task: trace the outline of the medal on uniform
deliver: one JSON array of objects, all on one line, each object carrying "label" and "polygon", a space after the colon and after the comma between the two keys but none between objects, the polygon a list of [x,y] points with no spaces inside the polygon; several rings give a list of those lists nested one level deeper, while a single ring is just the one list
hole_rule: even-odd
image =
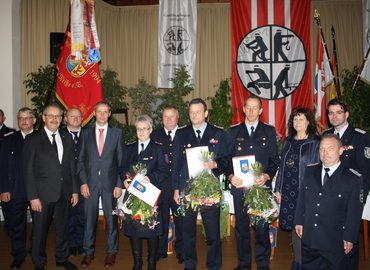
[{"label": "medal on uniform", "polygon": [[288,168],[292,168],[294,165],[294,160],[290,157],[286,162],[286,164]]},{"label": "medal on uniform", "polygon": [[240,151],[243,149],[240,147],[239,146],[237,150]]}]

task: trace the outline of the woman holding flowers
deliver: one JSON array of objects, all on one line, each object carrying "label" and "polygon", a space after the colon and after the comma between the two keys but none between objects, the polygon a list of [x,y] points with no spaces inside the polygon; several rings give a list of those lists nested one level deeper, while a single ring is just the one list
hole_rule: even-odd
[{"label": "woman holding flowers", "polygon": [[280,167],[277,178],[275,189],[276,198],[277,202],[281,204],[280,209],[279,222],[283,230],[292,230],[292,243],[294,254],[294,261],[291,269],[296,270],[300,269],[301,259],[301,241],[295,232],[293,223],[300,187],[303,180],[304,172],[307,165],[320,162],[318,152],[320,137],[316,135],[316,125],[314,115],[309,108],[298,106],[292,112],[288,121],[288,132],[289,136],[284,140],[282,151]]},{"label": "woman holding flowers", "polygon": [[[119,173],[126,189],[127,189],[131,180],[139,167],[141,173],[146,175],[141,181],[143,183],[151,183],[159,188],[161,183],[168,175],[169,171],[165,153],[162,145],[150,140],[150,135],[152,131],[152,127],[153,123],[151,118],[146,115],[141,115],[136,118],[135,123],[136,131],[138,139],[136,142],[127,145],[124,150],[121,165],[119,169]],[[129,237],[134,261],[133,270],[141,270],[143,265],[142,258],[142,239],[146,237],[148,246],[148,270],[156,270],[156,259],[159,241],[159,237],[162,233],[162,224],[160,208],[160,198],[156,206],[152,208],[153,216],[157,216],[157,221],[154,226],[150,225],[144,230],[142,230],[143,226],[137,227],[135,223],[139,224],[141,218],[139,213],[132,213],[132,220],[126,219],[124,223],[124,234]],[[146,226],[142,219],[141,223]],[[146,173],[142,173],[145,169]],[[144,209],[140,209],[140,213]],[[138,199],[135,199],[136,204]],[[129,196],[135,196],[131,194]]]}]

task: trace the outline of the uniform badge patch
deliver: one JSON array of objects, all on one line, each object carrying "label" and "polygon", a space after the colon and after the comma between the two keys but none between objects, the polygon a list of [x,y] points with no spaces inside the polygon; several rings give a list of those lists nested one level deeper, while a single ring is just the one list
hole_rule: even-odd
[{"label": "uniform badge patch", "polygon": [[365,147],[364,150],[364,155],[368,160],[370,157],[370,147]]}]

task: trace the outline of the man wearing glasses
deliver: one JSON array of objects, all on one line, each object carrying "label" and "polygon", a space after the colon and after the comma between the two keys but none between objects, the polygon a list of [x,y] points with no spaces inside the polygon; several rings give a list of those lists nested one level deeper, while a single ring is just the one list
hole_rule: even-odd
[{"label": "man wearing glasses", "polygon": [[[363,178],[363,186],[364,202],[366,202],[366,198],[370,187],[370,138],[366,132],[360,129],[354,127],[348,123],[349,112],[347,103],[341,99],[333,99],[328,103],[327,110],[328,116],[330,123],[333,127],[325,131],[324,133],[333,133],[338,135],[342,142],[344,151],[340,158],[341,162],[347,167],[355,170],[362,174]],[[349,255],[350,265],[350,269],[358,269],[358,245],[356,242],[353,248]]]},{"label": "man wearing glasses", "polygon": [[24,182],[22,166],[23,162],[23,143],[26,135],[33,132],[33,127],[36,121],[34,113],[30,108],[24,107],[19,110],[17,115],[18,125],[20,130],[5,136],[1,149],[0,158],[0,196],[3,214],[6,221],[6,226],[11,244],[11,253],[13,261],[9,269],[17,269],[21,268],[27,254],[26,248],[26,231],[28,202],[26,188]]},{"label": "man wearing glasses", "polygon": [[47,262],[47,258],[45,250],[48,230],[51,221],[54,215],[55,225],[55,248],[56,266],[71,270],[79,269],[68,260],[68,222],[70,205],[75,206],[78,200],[78,188],[74,155],[73,142],[70,135],[58,129],[62,120],[63,111],[58,104],[51,104],[45,108],[42,116],[45,126],[39,130],[26,136],[23,149],[23,174],[30,206],[34,213],[33,220],[32,259],[35,270],[43,270]]}]

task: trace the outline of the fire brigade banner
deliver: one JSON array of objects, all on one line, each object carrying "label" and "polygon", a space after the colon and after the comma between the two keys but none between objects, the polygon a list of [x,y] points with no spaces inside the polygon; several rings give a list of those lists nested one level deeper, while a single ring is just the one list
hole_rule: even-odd
[{"label": "fire brigade banner", "polygon": [[286,126],[291,110],[300,105],[312,108],[312,86],[310,46],[310,0],[231,0],[232,48],[232,107],[238,109],[233,118],[233,123],[244,122],[243,107],[245,98],[252,94],[257,96],[263,100],[263,112],[259,120],[273,125],[283,138],[286,136]]},{"label": "fire brigade banner", "polygon": [[173,83],[167,79],[174,77],[174,69],[185,65],[190,76],[191,83],[194,84],[196,51],[196,37],[197,15],[197,0],[160,0],[159,17],[159,28],[158,47],[159,51],[158,58],[158,88],[173,88]]},{"label": "fire brigade banner", "polygon": [[[93,116],[94,106],[98,101],[104,100],[101,77],[98,63],[100,58],[97,36],[92,5],[94,1],[84,1],[85,5],[82,10],[77,8],[78,12],[83,12],[85,18],[73,15],[76,10],[71,11],[73,18],[83,18],[83,21],[91,20],[88,25],[92,27],[90,31],[83,31],[79,33],[90,33],[82,39],[84,41],[83,46],[76,51],[72,51],[72,42],[71,38],[70,27],[67,27],[63,44],[61,48],[61,52],[56,65],[58,69],[56,88],[56,95],[58,99],[67,110],[71,108],[76,108],[80,109],[83,115],[83,119],[82,126],[88,123]],[[72,29],[76,29],[72,18]],[[81,24],[82,27],[86,24]],[[74,35],[77,36],[76,32]]]}]

